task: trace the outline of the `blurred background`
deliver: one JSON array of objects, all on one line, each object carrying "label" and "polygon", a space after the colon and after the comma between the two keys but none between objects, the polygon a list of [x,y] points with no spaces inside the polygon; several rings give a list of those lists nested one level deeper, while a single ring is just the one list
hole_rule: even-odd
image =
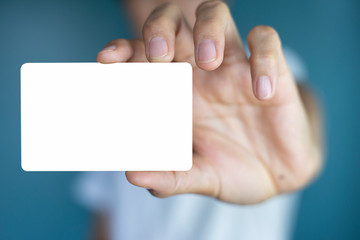
[{"label": "blurred background", "polygon": [[[92,225],[91,214],[75,202],[73,191],[73,183],[78,173],[27,173],[20,168],[20,66],[26,62],[88,62],[95,61],[97,52],[109,41],[116,38],[127,38],[131,36],[123,7],[114,0],[44,0],[40,1],[12,0],[0,0],[0,239],[87,239],[90,235],[89,229]],[[237,25],[244,39],[251,27],[260,24],[272,25],[278,31],[284,44],[296,50],[305,61],[310,78],[310,84],[317,93],[322,101],[327,122],[326,126],[327,156],[325,169],[319,179],[303,192],[293,239],[360,239],[360,188],[358,184],[360,180],[360,43],[360,0],[305,0],[301,1],[231,0],[230,5]]]}]

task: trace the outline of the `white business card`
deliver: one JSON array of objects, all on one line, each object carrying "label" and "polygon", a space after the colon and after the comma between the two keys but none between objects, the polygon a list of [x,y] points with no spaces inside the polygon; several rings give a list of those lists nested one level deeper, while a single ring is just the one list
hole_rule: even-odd
[{"label": "white business card", "polygon": [[189,170],[192,165],[192,67],[186,63],[119,63],[111,64],[89,63],[27,63],[21,66],[21,160],[22,168],[26,171],[151,171],[173,171]]}]

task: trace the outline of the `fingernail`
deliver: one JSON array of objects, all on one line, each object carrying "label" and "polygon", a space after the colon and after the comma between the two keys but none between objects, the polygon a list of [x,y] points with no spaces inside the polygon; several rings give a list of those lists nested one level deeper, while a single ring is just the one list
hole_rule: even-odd
[{"label": "fingernail", "polygon": [[112,51],[116,49],[116,45],[110,45],[105,47],[100,51],[103,52]]},{"label": "fingernail", "polygon": [[258,98],[261,99],[266,99],[270,97],[271,93],[271,82],[269,77],[267,76],[260,76],[257,81],[255,85],[255,92]]},{"label": "fingernail", "polygon": [[198,50],[197,54],[198,62],[202,63],[206,63],[213,62],[216,58],[216,50],[214,42],[210,40],[203,40],[198,46]]},{"label": "fingernail", "polygon": [[167,43],[165,39],[161,37],[155,37],[153,38],[152,38],[149,44],[149,57],[152,58],[159,58],[164,56],[167,55],[168,51],[168,47]]}]

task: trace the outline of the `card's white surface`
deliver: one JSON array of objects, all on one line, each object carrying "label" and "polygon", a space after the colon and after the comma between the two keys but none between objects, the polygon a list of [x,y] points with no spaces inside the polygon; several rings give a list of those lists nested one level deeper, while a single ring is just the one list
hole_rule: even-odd
[{"label": "card's white surface", "polygon": [[26,171],[112,171],[135,170],[189,170],[192,165],[192,67],[186,63],[121,63],[111,64],[89,63],[26,63],[21,68],[21,158],[22,168]]}]

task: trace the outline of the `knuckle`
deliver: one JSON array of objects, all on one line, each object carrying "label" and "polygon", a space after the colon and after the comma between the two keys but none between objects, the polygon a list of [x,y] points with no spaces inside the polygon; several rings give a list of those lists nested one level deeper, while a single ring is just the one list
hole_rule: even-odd
[{"label": "knuckle", "polygon": [[176,24],[174,20],[173,16],[177,16],[181,15],[181,11],[180,7],[176,4],[175,3],[167,2],[154,9],[152,13],[149,16],[143,26],[143,31],[151,31],[164,28],[174,28]]},{"label": "knuckle", "polygon": [[154,18],[148,19],[145,23],[143,27],[143,32],[151,32],[158,31],[162,29],[168,30],[173,28],[175,27],[173,22],[172,22],[170,18],[164,15],[160,15]]},{"label": "knuckle", "polygon": [[273,66],[275,65],[277,61],[277,57],[276,56],[273,52],[269,51],[268,52],[264,52],[255,54],[250,57],[250,61],[257,65],[264,64],[268,65]]},{"label": "knuckle", "polygon": [[160,15],[167,11],[172,10],[179,10],[180,8],[176,3],[172,2],[166,2],[158,6],[151,12],[150,17],[157,16],[155,15]]},{"label": "knuckle", "polygon": [[144,28],[150,28],[154,26],[155,25],[163,25],[168,23],[169,22],[169,18],[165,15],[155,15],[157,16],[152,16],[152,17],[147,19],[147,20],[144,24]]},{"label": "knuckle", "polygon": [[206,33],[211,35],[215,35],[222,31],[223,26],[222,25],[220,22],[213,18],[203,21],[201,21],[197,22],[194,28],[194,33],[198,34],[202,32],[206,32]]},{"label": "knuckle", "polygon": [[196,11],[196,15],[199,16],[197,15],[205,14],[210,12],[217,11],[229,13],[229,9],[226,3],[216,0],[210,0],[204,2],[199,5]]},{"label": "knuckle", "polygon": [[194,29],[194,32],[200,33],[205,31],[211,35],[215,35],[220,32],[223,32],[228,22],[231,17],[230,12],[227,5],[221,1],[206,1],[198,6],[196,13],[197,19]]},{"label": "knuckle", "polygon": [[175,14],[181,12],[181,8],[176,4],[172,2],[168,2],[164,3],[155,8],[150,14],[147,20],[148,21],[156,20],[162,16],[171,14]]},{"label": "knuckle", "polygon": [[254,39],[252,38],[259,37],[274,38],[279,39],[279,37],[277,31],[273,28],[269,26],[266,26],[261,25],[254,27],[249,33],[248,37],[250,38],[248,39]]}]

